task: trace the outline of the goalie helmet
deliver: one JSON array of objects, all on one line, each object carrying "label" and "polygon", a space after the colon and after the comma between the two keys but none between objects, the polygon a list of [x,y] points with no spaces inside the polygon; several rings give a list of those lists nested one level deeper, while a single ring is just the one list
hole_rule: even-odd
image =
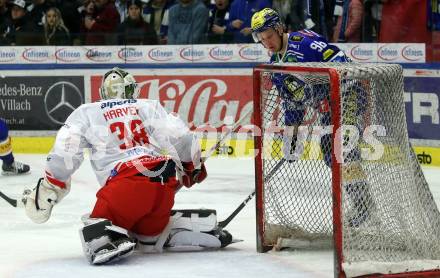
[{"label": "goalie helmet", "polygon": [[129,73],[117,67],[115,67],[104,75],[102,83],[100,89],[100,95],[101,99],[136,99],[139,94],[138,86],[133,76]]},{"label": "goalie helmet", "polygon": [[280,34],[282,34],[284,27],[280,17],[276,11],[270,8],[265,8],[253,14],[251,21],[252,36],[255,42],[260,42],[260,38],[258,34],[271,28],[272,28]]}]

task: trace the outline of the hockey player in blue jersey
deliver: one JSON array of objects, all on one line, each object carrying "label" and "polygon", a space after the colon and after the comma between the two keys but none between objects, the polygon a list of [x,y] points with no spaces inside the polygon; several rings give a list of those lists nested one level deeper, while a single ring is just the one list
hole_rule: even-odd
[{"label": "hockey player in blue jersey", "polygon": [[[328,44],[325,38],[314,32],[309,30],[301,30],[296,32],[288,33],[284,33],[284,27],[277,12],[270,8],[266,8],[254,14],[251,21],[252,35],[255,42],[259,42],[272,53],[270,63],[324,62],[350,62],[350,59],[338,47]],[[273,83],[277,88],[283,101],[285,126],[296,126],[302,123],[306,108],[311,106],[318,107],[328,107],[328,90],[321,85],[313,90],[309,88],[305,88],[305,83],[292,75],[278,73],[274,73],[271,77]],[[321,146],[330,146],[331,135],[324,135],[321,139]],[[330,148],[323,148],[326,163],[330,166],[331,153]],[[324,113],[321,122],[326,125],[330,125],[330,113]],[[293,151],[289,144],[284,144],[284,153],[287,154],[288,150]],[[288,157],[295,156],[292,152]]]},{"label": "hockey player in blue jersey", "polygon": [[[329,44],[325,38],[310,30],[302,30],[290,33],[283,32],[285,28],[277,12],[269,7],[255,13],[251,21],[252,35],[255,42],[259,42],[272,53],[270,63],[326,62],[351,62],[349,58],[336,46]],[[298,127],[303,123],[305,112],[309,107],[319,112],[321,125],[326,126],[331,125],[331,114],[329,110],[329,88],[327,84],[309,85],[293,75],[282,73],[271,73],[271,80],[281,97],[284,116],[284,124],[293,130],[293,135],[283,136],[283,145],[282,149],[285,160],[292,162],[300,159],[304,147],[302,141],[306,138],[299,138]],[[358,146],[344,156],[346,173],[349,173],[343,178],[347,182],[345,186],[347,192],[353,202],[355,209],[354,215],[350,218],[349,223],[352,227],[358,227],[368,218],[370,197],[365,175],[359,162],[360,158],[360,151]],[[355,83],[342,93],[344,97],[352,102],[348,105],[354,109],[344,109],[343,124],[356,126],[360,129],[359,115],[363,113],[362,109],[366,94]],[[324,160],[327,165],[331,165],[332,138],[330,134],[326,134],[321,137],[321,146],[324,156]]]},{"label": "hockey player in blue jersey", "polygon": [[11,139],[9,136],[9,132],[7,124],[0,118],[0,158],[2,161],[2,175],[16,175],[28,173],[30,171],[30,167],[23,163],[16,161],[12,153]]}]

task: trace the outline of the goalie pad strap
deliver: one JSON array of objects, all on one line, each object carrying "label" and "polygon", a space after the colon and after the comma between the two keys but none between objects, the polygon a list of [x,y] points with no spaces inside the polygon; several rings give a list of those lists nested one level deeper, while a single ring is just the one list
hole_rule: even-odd
[{"label": "goalie pad strap", "polygon": [[171,218],[172,218],[172,229],[182,229],[190,231],[199,232],[208,232],[214,230],[217,225],[217,219],[215,210],[176,210],[174,214]]},{"label": "goalie pad strap", "polygon": [[172,210],[171,213],[172,217],[175,213],[179,212],[182,213],[182,217],[191,217],[191,214],[197,213],[199,216],[200,217],[207,217],[212,214],[216,215],[216,210],[210,209],[180,209],[176,210]]},{"label": "goalie pad strap", "polygon": [[183,213],[175,212],[173,216],[171,217],[169,222],[163,231],[159,235],[155,236],[148,236],[136,234],[133,233],[132,236],[136,238],[138,242],[138,248],[141,252],[148,253],[152,253],[157,252],[161,253],[163,250],[163,248],[169,238],[171,232],[174,219],[180,218]]},{"label": "goalie pad strap", "polygon": [[85,242],[88,242],[94,239],[107,235],[111,236],[114,235],[118,236],[122,235],[128,237],[128,231],[121,227],[111,224],[113,223],[109,220],[101,218],[94,218],[96,219],[91,219],[92,221],[85,225],[81,230],[83,234]]},{"label": "goalie pad strap", "polygon": [[45,171],[45,177],[51,184],[59,187],[63,189],[65,189],[67,187],[65,182],[63,182],[53,177],[52,174],[47,171]]},{"label": "goalie pad strap", "polygon": [[0,141],[0,156],[4,156],[8,155],[13,152],[12,151],[11,139],[12,138],[8,137],[3,141]]},{"label": "goalie pad strap", "polygon": [[[173,224],[173,218],[171,218],[171,220],[165,228],[163,232],[162,232],[157,240],[156,245],[155,243],[154,249],[159,252],[161,252],[163,251],[163,247],[168,239],[169,236],[171,232]],[[176,213],[174,217],[180,218],[181,217],[181,213]]]},{"label": "goalie pad strap", "polygon": [[102,219],[102,221],[97,222],[94,224],[88,225],[83,227],[82,230],[85,242],[89,242],[92,240],[103,236],[103,234],[107,226],[111,226],[112,225],[110,221]]}]

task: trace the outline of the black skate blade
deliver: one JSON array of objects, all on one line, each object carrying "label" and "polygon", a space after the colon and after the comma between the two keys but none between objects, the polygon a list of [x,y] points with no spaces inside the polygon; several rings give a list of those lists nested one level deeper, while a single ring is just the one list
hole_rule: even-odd
[{"label": "black skate blade", "polygon": [[239,239],[233,238],[231,242],[231,244],[236,243],[243,242],[244,240],[243,239]]}]

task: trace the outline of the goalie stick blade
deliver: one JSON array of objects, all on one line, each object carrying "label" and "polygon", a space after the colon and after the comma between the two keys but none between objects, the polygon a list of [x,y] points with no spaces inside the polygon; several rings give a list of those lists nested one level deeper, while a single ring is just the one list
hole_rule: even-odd
[{"label": "goalie stick blade", "polygon": [[20,201],[16,199],[11,198],[6,195],[2,192],[0,190],[0,197],[10,204],[11,206],[16,207],[23,207],[24,205],[22,201],[20,199]]}]

